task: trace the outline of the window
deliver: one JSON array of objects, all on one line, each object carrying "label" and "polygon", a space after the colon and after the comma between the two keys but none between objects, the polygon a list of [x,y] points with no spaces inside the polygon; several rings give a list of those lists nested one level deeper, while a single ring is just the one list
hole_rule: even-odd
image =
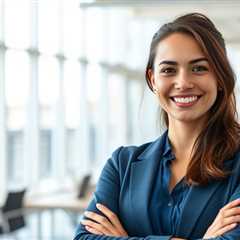
[{"label": "window", "polygon": [[29,88],[29,74],[30,70],[29,57],[27,53],[23,51],[18,51],[9,49],[6,53],[5,75],[6,79],[6,100],[7,110],[6,114],[7,128],[7,140],[8,166],[8,173],[9,181],[13,183],[18,183],[24,181],[24,149],[24,129],[26,125],[26,112],[28,100]]}]

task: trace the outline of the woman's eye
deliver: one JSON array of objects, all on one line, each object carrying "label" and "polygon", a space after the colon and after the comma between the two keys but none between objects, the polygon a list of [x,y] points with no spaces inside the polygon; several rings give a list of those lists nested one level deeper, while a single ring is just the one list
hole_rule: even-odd
[{"label": "woman's eye", "polygon": [[192,68],[192,72],[197,73],[205,72],[208,71],[208,68],[204,66],[195,66]]},{"label": "woman's eye", "polygon": [[160,73],[167,74],[172,74],[176,73],[176,69],[172,68],[164,68],[160,70]]}]

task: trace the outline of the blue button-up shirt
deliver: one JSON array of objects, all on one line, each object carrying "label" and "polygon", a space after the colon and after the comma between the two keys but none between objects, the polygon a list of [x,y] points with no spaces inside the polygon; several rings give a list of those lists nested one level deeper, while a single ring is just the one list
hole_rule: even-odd
[{"label": "blue button-up shirt", "polygon": [[171,175],[170,166],[175,157],[172,151],[171,145],[168,138],[168,136],[166,133],[166,137],[163,152],[162,161],[160,161],[159,169],[158,174],[156,178],[156,182],[155,186],[153,190],[153,194],[151,199],[149,208],[151,219],[158,219],[153,225],[155,227],[154,232],[159,234],[160,233],[164,235],[174,235],[181,216],[185,200],[187,195],[189,191],[189,186],[185,183],[184,179],[177,183],[170,193],[168,188],[169,188],[170,179]]}]

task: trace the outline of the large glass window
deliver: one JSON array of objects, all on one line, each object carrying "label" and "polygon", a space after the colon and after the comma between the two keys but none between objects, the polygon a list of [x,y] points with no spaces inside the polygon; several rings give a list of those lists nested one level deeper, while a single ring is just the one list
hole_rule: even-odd
[{"label": "large glass window", "polygon": [[51,175],[53,159],[52,158],[52,146],[54,138],[53,137],[53,131],[56,126],[56,104],[58,99],[59,93],[59,72],[57,59],[53,57],[40,56],[39,61],[39,95],[40,117],[40,152],[39,150],[41,162],[40,169],[40,177],[46,177]]},{"label": "large glass window", "polygon": [[39,19],[38,23],[39,33],[39,48],[40,52],[43,52],[48,54],[52,54],[57,53],[60,49],[60,43],[59,41],[61,37],[60,32],[61,30],[59,25],[60,23],[60,16],[62,12],[62,7],[61,2],[63,1],[55,0],[42,0],[37,2],[39,11]]},{"label": "large glass window", "polygon": [[13,0],[6,0],[8,1],[4,1],[4,5],[5,19],[4,18],[5,27],[4,25],[5,35],[6,45],[11,48],[19,48],[23,49],[29,47],[30,45],[30,7],[29,0],[23,0],[19,1]]},{"label": "large glass window", "polygon": [[24,148],[23,150],[24,142],[24,136],[23,132],[26,125],[26,114],[27,102],[29,91],[29,74],[30,70],[29,57],[27,53],[22,51],[8,50],[6,53],[6,67],[5,71],[6,81],[6,93],[7,115],[7,136],[8,168],[8,181],[12,183],[19,183],[23,182],[24,176]]},{"label": "large glass window", "polygon": [[82,96],[80,96],[80,66],[79,62],[72,60],[66,60],[64,63],[64,80],[63,85],[64,93],[63,93],[65,104],[65,117],[66,139],[66,173],[70,175],[74,174],[75,170],[75,161],[80,161],[78,154],[79,145],[78,134],[78,128],[81,123],[80,112],[80,103]]},{"label": "large glass window", "polygon": [[63,15],[62,23],[63,31],[63,42],[64,54],[68,57],[73,58],[77,58],[82,55],[82,51],[81,50],[83,46],[81,45],[83,44],[82,39],[84,38],[83,33],[83,31],[82,26],[85,24],[81,24],[81,12],[79,8],[78,9],[79,4],[79,0],[74,0],[72,1],[64,1],[63,4],[63,10],[64,8]]}]

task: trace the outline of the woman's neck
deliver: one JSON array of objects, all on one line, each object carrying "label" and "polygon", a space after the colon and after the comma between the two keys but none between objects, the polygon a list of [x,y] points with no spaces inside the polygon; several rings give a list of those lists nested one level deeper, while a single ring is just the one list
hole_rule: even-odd
[{"label": "woman's neck", "polygon": [[171,124],[169,121],[169,125],[168,136],[170,141],[173,148],[173,151],[176,157],[176,158],[183,159],[188,159],[187,161],[191,160],[190,159],[191,152],[194,144],[196,140],[199,135],[202,128],[198,125],[189,123],[180,123],[182,122]]}]

